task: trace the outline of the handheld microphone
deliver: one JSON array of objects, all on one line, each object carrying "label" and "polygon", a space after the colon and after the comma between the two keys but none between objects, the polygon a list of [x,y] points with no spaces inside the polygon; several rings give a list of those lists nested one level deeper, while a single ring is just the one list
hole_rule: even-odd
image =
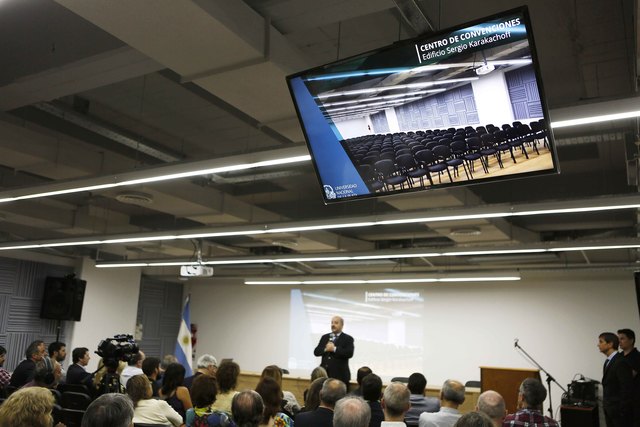
[{"label": "handheld microphone", "polygon": [[331,333],[330,336],[330,341],[333,342],[334,342],[335,338],[335,334],[333,333]]},{"label": "handheld microphone", "polygon": [[518,347],[518,344],[519,340],[520,339],[516,338],[514,340],[514,347]]}]

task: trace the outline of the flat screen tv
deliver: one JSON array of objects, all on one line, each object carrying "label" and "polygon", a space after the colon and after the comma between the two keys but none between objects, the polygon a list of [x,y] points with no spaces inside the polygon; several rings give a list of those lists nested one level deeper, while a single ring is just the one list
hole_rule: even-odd
[{"label": "flat screen tv", "polygon": [[288,76],[287,80],[322,189],[325,203],[369,197],[553,173],[559,171],[527,8],[521,7],[429,35],[398,43],[336,62]]}]

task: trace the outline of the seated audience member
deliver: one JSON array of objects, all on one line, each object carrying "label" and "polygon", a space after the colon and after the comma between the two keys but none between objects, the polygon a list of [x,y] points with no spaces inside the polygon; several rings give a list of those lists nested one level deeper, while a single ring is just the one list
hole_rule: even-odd
[{"label": "seated audience member", "polygon": [[217,371],[216,376],[219,391],[216,398],[215,403],[213,403],[212,409],[230,414],[232,413],[231,408],[231,403],[234,396],[239,392],[235,390],[237,385],[238,377],[240,373],[240,368],[238,364],[232,361],[226,361],[221,363]]},{"label": "seated audience member", "polygon": [[194,406],[192,409],[187,410],[186,415],[185,423],[187,427],[198,426],[226,427],[234,425],[227,413],[213,409],[212,406],[216,401],[217,389],[217,382],[214,377],[207,375],[200,375],[194,381],[192,385],[191,392],[192,401]]},{"label": "seated audience member", "polygon": [[121,373],[127,365],[127,363],[123,361],[119,361],[109,360],[108,363],[113,366],[107,367],[103,364],[105,359],[101,358],[98,364],[98,369],[94,375],[93,383],[95,394],[98,395],[109,393],[126,393],[126,389],[120,382],[120,375]]},{"label": "seated audience member", "polygon": [[52,411],[54,406],[55,400],[51,391],[40,387],[31,387],[18,390],[11,394],[0,407],[0,427],[51,427],[53,423]]},{"label": "seated audience member", "polygon": [[305,407],[301,408],[301,412],[306,412],[313,411],[319,407],[320,403],[320,393],[325,381],[329,378],[325,377],[321,377],[313,381],[310,386],[308,390],[307,397],[305,401]]},{"label": "seated audience member", "polygon": [[295,396],[292,392],[282,390],[282,369],[275,365],[269,365],[262,370],[261,378],[268,377],[275,379],[282,391],[282,409],[284,413],[290,416],[294,416],[298,412],[300,411],[300,406]]},{"label": "seated audience member", "polygon": [[332,427],[333,423],[333,418],[334,408],[337,401],[345,397],[347,390],[346,386],[342,381],[335,379],[326,379],[323,384],[320,394],[320,404],[318,408],[313,411],[298,413],[295,419],[295,423],[296,427]]},{"label": "seated audience member", "polygon": [[269,427],[293,427],[293,422],[290,416],[282,412],[282,393],[279,383],[273,378],[268,376],[261,378],[255,390],[262,398],[264,405],[264,410],[262,418],[260,422],[260,426]]},{"label": "seated audience member", "polygon": [[62,363],[66,358],[66,343],[56,341],[49,344],[48,349],[48,359],[48,363],[47,367],[51,369],[51,371],[56,372],[60,372],[56,379],[58,381],[64,381],[66,376],[66,372],[62,367]]},{"label": "seated audience member", "polygon": [[356,396],[362,396],[362,380],[368,375],[372,373],[372,371],[369,367],[365,366],[362,367],[358,369],[356,379],[358,386],[355,390],[351,391],[350,394]]},{"label": "seated audience member", "polygon": [[406,385],[398,382],[391,382],[385,389],[381,403],[383,409],[385,420],[381,424],[382,427],[404,427],[405,425],[404,420],[406,412],[410,409],[410,391]]},{"label": "seated audience member", "polygon": [[53,388],[56,383],[56,375],[48,367],[43,364],[39,364],[36,368],[33,379],[29,382],[24,385],[23,388],[34,387]]},{"label": "seated audience member", "polygon": [[14,371],[11,376],[10,383],[11,387],[19,388],[21,387],[33,379],[37,363],[41,363],[44,358],[44,342],[40,340],[36,340],[30,344],[25,352],[26,359],[20,362]]},{"label": "seated audience member", "polygon": [[158,377],[160,373],[160,359],[155,357],[146,357],[142,364],[142,371],[147,377],[151,383],[152,387],[152,394],[154,397],[158,397],[158,393],[160,386],[158,382]]},{"label": "seated audience member", "polygon": [[258,427],[262,418],[264,410],[264,404],[260,395],[256,392],[252,390],[247,390],[241,392],[234,397],[232,401],[232,406],[233,420],[237,427]]},{"label": "seated audience member", "polygon": [[92,374],[88,373],[85,369],[89,362],[90,358],[90,353],[88,348],[82,347],[74,348],[72,352],[72,358],[73,364],[68,368],[66,380],[66,384],[78,384],[90,386],[93,379]]},{"label": "seated audience member", "polygon": [[6,350],[4,347],[0,346],[0,389],[4,388],[5,387],[10,384],[11,375],[3,366],[4,362],[6,358]]},{"label": "seated audience member", "polygon": [[486,414],[491,419],[494,426],[497,427],[501,427],[504,419],[507,413],[505,401],[501,395],[495,391],[489,390],[482,393],[478,398],[476,409],[476,411]]},{"label": "seated audience member", "polygon": [[204,354],[198,358],[197,363],[197,369],[194,374],[190,376],[185,378],[183,385],[189,389],[191,388],[191,385],[195,378],[200,375],[208,375],[214,377],[216,377],[218,367],[217,359],[213,356],[209,354]]},{"label": "seated audience member", "polygon": [[[328,375],[326,371],[323,367],[319,366],[312,370],[310,378],[310,384],[314,381],[319,378],[328,377]],[[307,397],[308,389],[305,389],[303,393],[303,398],[306,403]]]},{"label": "seated audience member", "polygon": [[515,413],[507,415],[504,419],[502,425],[506,427],[513,426],[520,426],[524,425],[532,427],[558,427],[558,423],[554,420],[542,414],[542,406],[547,396],[547,392],[544,386],[539,380],[532,378],[527,378],[520,385],[518,396],[518,408],[522,408]]},{"label": "seated audience member", "polygon": [[132,355],[128,362],[127,366],[125,367],[120,375],[120,380],[121,384],[125,387],[128,379],[136,375],[143,375],[142,364],[144,362],[145,356],[144,352],[138,350],[138,353]]},{"label": "seated audience member", "polygon": [[379,427],[384,419],[384,414],[379,400],[382,394],[382,382],[379,376],[373,373],[364,377],[362,381],[362,397],[368,404],[370,408],[370,420],[369,427]]},{"label": "seated audience member", "polygon": [[134,407],[132,401],[127,395],[116,393],[108,393],[102,395],[93,401],[88,407],[82,419],[81,427],[133,427]]},{"label": "seated audience member", "polygon": [[439,411],[434,413],[424,413],[419,416],[419,427],[452,427],[461,416],[458,407],[465,401],[465,389],[464,385],[457,381],[453,380],[446,380],[442,387],[440,395],[441,407]]},{"label": "seated audience member", "polygon": [[427,381],[424,375],[420,373],[414,373],[409,376],[409,380],[407,385],[411,394],[410,399],[411,407],[405,416],[405,422],[408,426],[413,427],[417,426],[420,414],[424,412],[438,412],[440,408],[440,403],[438,399],[434,397],[426,397],[425,394]]},{"label": "seated audience member", "polygon": [[355,396],[347,396],[336,403],[334,412],[333,427],[367,427],[370,423],[371,414],[369,405],[362,398]]},{"label": "seated audience member", "polygon": [[454,425],[454,427],[492,427],[493,425],[491,418],[484,413],[476,412],[471,412],[464,415],[462,415]]},{"label": "seated audience member", "polygon": [[162,386],[159,392],[159,397],[164,400],[184,418],[188,409],[192,408],[192,403],[188,389],[182,385],[184,380],[185,368],[181,365],[177,363],[173,363],[168,366],[162,380]]},{"label": "seated audience member", "polygon": [[183,419],[166,401],[153,399],[152,394],[151,384],[145,375],[137,375],[128,379],[126,390],[127,395],[131,398],[134,406],[134,412],[133,423],[164,425],[180,427],[183,423]]}]

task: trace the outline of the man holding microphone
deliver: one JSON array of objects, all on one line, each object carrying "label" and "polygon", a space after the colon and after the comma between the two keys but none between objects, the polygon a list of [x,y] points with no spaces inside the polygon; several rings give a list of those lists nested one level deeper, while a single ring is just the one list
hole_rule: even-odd
[{"label": "man holding microphone", "polygon": [[338,316],[334,316],[331,321],[331,333],[323,335],[314,351],[314,356],[322,356],[321,365],[327,372],[329,377],[338,379],[344,382],[348,387],[351,376],[348,361],[354,355],[354,338],[342,332],[344,322],[342,318]]}]

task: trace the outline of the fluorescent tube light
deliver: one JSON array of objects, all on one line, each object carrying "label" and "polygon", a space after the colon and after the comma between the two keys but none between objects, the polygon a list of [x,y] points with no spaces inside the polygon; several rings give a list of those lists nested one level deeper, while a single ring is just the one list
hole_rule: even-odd
[{"label": "fluorescent tube light", "polygon": [[485,277],[433,277],[405,279],[401,278],[393,279],[344,279],[322,280],[245,280],[245,285],[338,285],[361,284],[396,284],[419,283],[454,282],[476,282],[499,281],[518,281],[522,279],[518,276],[487,276]]},{"label": "fluorescent tube light", "polygon": [[613,114],[601,115],[574,119],[551,122],[551,127],[555,129],[559,128],[582,125],[585,124],[590,124],[602,122],[618,120],[631,118],[640,117],[640,110],[635,111],[631,111]]}]

